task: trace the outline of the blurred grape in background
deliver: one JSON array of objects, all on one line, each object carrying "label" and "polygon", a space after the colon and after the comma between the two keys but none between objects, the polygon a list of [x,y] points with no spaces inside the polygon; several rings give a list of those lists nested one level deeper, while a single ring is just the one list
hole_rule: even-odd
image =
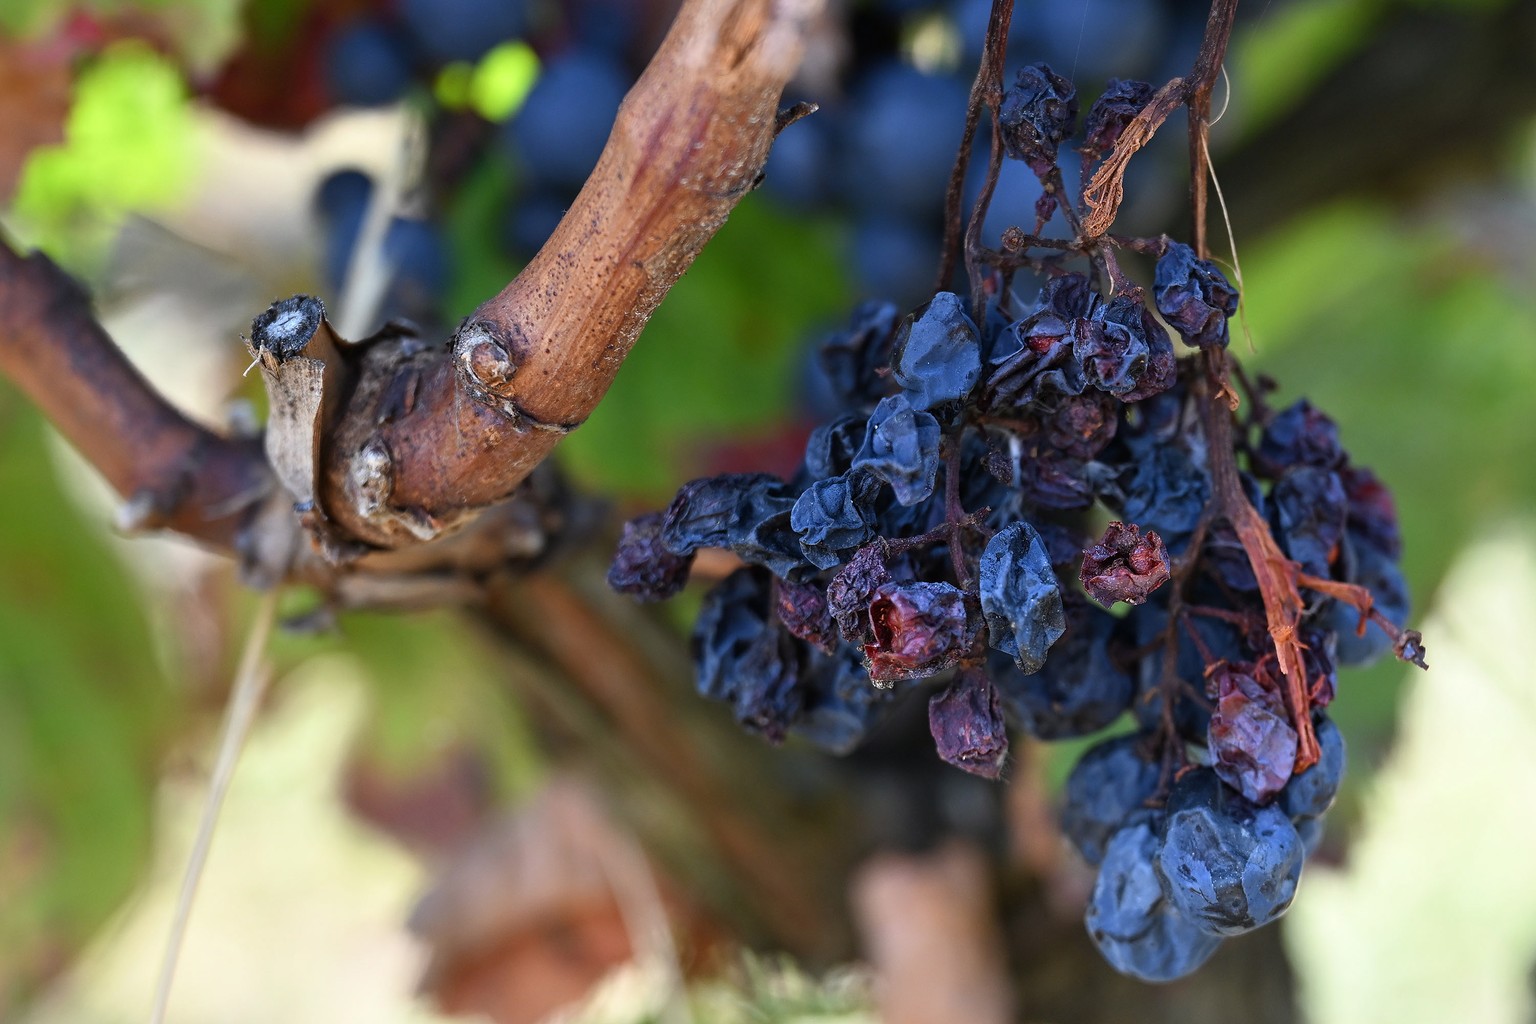
[{"label": "blurred grape in background", "polygon": [[[1018,857],[1042,918],[1037,958],[1014,966],[1025,1020],[1109,1020],[1130,1004],[1147,1020],[1224,1020],[1262,962],[1282,989],[1254,1020],[1530,1020],[1536,947],[1536,840],[1523,799],[1536,783],[1536,705],[1516,644],[1536,605],[1536,296],[1536,79],[1529,73],[1536,8],[1529,0],[1276,0],[1241,6],[1213,130],[1213,162],[1230,222],[1212,205],[1213,250],[1244,290],[1233,351],[1281,384],[1277,406],[1304,395],[1334,416],[1349,450],[1394,487],[1405,544],[1403,565],[1435,670],[1411,681],[1396,663],[1343,673],[1332,712],[1349,742],[1351,775],[1283,935],[1240,939],[1192,980],[1154,991],[1070,964],[1056,936],[1080,936],[1085,873],[1056,843]],[[8,0],[0,9],[0,222],[17,242],[42,248],[93,287],[104,324],[168,395],[204,422],[239,425],[263,400],[235,338],[274,296],[309,291],[337,306],[359,269],[371,211],[382,215],[373,254],[388,276],[373,322],[406,317],[438,339],[534,256],[595,165],[617,108],[664,33],[676,5],[663,0]],[[529,1021],[586,993],[594,977],[631,958],[587,1019],[640,1021],[666,1003],[663,969],[613,895],[634,842],[575,789],[556,789],[505,678],[534,670],[461,616],[344,615],[338,631],[282,638],[273,706],[242,765],[193,925],[172,1019],[427,1021],[464,1011]],[[0,389],[0,625],[0,1018],[39,1023],[140,1020],[249,600],[226,563],[169,540],[116,538],[104,489],[13,389]],[[818,408],[804,388],[807,348],[870,297],[909,307],[931,295],[939,263],[943,200],[989,8],[987,0],[847,0],[818,20],[806,65],[784,99],[821,105],[776,143],[763,179],[664,302],[601,407],[557,456],[578,485],[626,510],[649,507],[705,472],[792,469]],[[1076,82],[1085,109],[1113,77],[1162,82],[1189,69],[1207,8],[1174,0],[1017,0],[1009,69],[1042,59]],[[693,965],[698,1019],[860,1020],[874,997],[858,976],[754,963]],[[1179,116],[1133,163],[1118,231],[1186,233],[1187,153]],[[1031,747],[1009,805],[1050,804],[1084,743]],[[1033,220],[1037,185],[1010,161],[983,234]],[[502,917],[459,912],[478,856],[532,873],[478,892]],[[535,832],[608,853],[590,872],[543,869]],[[431,943],[412,943],[402,925],[421,893],[448,894],[416,906]],[[563,929],[591,962],[562,960],[548,930]],[[313,595],[292,593],[285,615],[315,612]],[[1077,153],[1061,154],[1068,185],[1081,174]],[[963,192],[977,195],[984,147]]]}]

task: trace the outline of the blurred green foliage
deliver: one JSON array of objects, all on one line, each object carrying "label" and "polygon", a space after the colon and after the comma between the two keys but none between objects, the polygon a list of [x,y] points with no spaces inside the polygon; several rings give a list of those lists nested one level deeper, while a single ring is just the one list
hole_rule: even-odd
[{"label": "blurred green foliage", "polygon": [[0,516],[0,784],[0,951],[0,1015],[30,972],[65,950],[76,949],[130,892],[146,862],[150,838],[150,800],[164,750],[181,721],[181,705],[155,652],[142,594],[99,533],[58,485],[40,417],[8,389],[0,386],[0,490],[7,504]]},{"label": "blurred green foliage", "polygon": [[187,88],[176,65],[139,43],[115,44],[85,67],[78,79],[63,144],[34,150],[27,163],[12,206],[15,222],[26,240],[72,266],[87,266],[100,256],[127,214],[161,209],[179,199],[193,179],[194,128],[187,106]]},{"label": "blurred green foliage", "polygon": [[477,636],[461,614],[446,611],[430,613],[353,613],[343,618],[338,636],[331,640],[359,658],[373,686],[373,698],[359,743],[376,763],[405,779],[456,749],[471,751],[489,770],[487,781],[497,802],[509,803],[531,792],[543,775],[536,744],[512,699],[506,664],[483,638]]},{"label": "blurred green foliage", "polygon": [[457,62],[442,68],[434,84],[434,98],[446,109],[471,109],[482,118],[497,123],[508,120],[521,108],[540,71],[539,57],[527,43],[516,40],[493,47],[477,63]]},{"label": "blurred green foliage", "polygon": [[240,40],[243,8],[250,7],[253,22],[262,13],[273,19],[281,16],[277,8],[296,9],[308,0],[126,0],[3,0],[0,4],[0,37],[37,38],[58,30],[74,16],[87,15],[102,22],[154,27],[155,32],[171,45],[184,65],[197,75],[211,73]]}]

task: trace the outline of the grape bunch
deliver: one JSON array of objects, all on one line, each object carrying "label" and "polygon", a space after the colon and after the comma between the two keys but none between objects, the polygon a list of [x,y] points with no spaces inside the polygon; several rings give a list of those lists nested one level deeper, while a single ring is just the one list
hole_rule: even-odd
[{"label": "grape bunch", "polygon": [[[1196,970],[1223,940],[1274,920],[1287,909],[1344,771],[1344,741],[1326,716],[1340,666],[1364,664],[1388,652],[1423,663],[1418,635],[1395,626],[1408,613],[1395,511],[1387,488],[1342,449],[1334,422],[1304,401],[1272,410],[1266,381],[1250,386],[1242,418],[1226,402],[1224,367],[1239,293],[1217,265],[1168,237],[1053,243],[1038,236],[1057,204],[1075,225],[1079,203],[1060,188],[1059,151],[1077,130],[1076,87],[1043,64],[1024,68],[997,110],[1004,151],[1039,179],[1033,236],[1014,226],[1011,246],[970,253],[972,295],[941,291],[904,316],[892,303],[867,302],[819,349],[820,390],[836,399],[837,413],[813,432],[794,476],[736,472],[684,484],[668,508],[627,522],[608,579],[615,588],[645,601],[666,598],[684,587],[701,548],[729,550],[741,564],[707,592],[692,635],[698,691],[730,706],[742,727],[775,743],[795,735],[840,754],[857,748],[903,699],[926,699],[933,743],[945,762],[992,779],[1006,766],[1010,727],[1044,741],[1086,736],[1128,721],[1130,726],[1084,753],[1064,789],[1063,831],[1099,874],[1087,911],[1087,929],[1112,967],[1145,980],[1166,981]],[[1086,167],[1103,157],[1154,91],[1144,83],[1113,80],[1087,114],[1080,151]],[[1130,281],[1115,253],[1156,257],[1149,291]],[[1270,611],[1288,593],[1299,600],[1295,630],[1275,630]],[[1030,267],[1042,276],[1034,298],[1019,298],[1017,272]],[[1179,359],[1169,328],[1195,353]]]}]

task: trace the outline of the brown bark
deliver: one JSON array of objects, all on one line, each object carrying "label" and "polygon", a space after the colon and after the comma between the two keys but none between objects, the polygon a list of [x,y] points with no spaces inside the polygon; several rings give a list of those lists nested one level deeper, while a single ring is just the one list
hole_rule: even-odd
[{"label": "brown bark", "polygon": [[[809,21],[820,0],[691,0],[623,105],[599,165],[548,243],[518,277],[461,325],[446,352],[412,362],[414,404],[400,415],[382,405],[402,388],[386,383],[400,371],[396,365],[369,368],[329,452],[322,489],[324,509],[350,535],[382,548],[408,545],[421,539],[388,516],[389,508],[428,523],[452,519],[504,499],[569,431],[580,425],[603,396],[653,310],[759,176],[774,135],[778,97],[798,65]],[[350,500],[348,483],[373,470],[360,466],[365,458],[386,464],[389,481],[385,515]]]},{"label": "brown bark", "polygon": [[[317,459],[308,488],[282,473],[295,501],[314,505],[303,522],[327,559],[357,573],[374,567],[359,558],[371,550],[414,547],[461,528],[487,508],[505,501],[566,433],[584,420],[607,389],[651,313],[757,179],[777,129],[778,97],[799,64],[807,29],[822,0],[688,0],[644,75],[626,99],[598,166],[553,236],[524,272],[468,319],[443,348],[398,335],[309,356],[325,365],[322,434],[305,442]],[[129,502],[133,526],[165,526],[220,545],[234,546],[274,481],[257,445],[225,439],[190,423],[155,394],[115,350],[68,279],[43,257],[21,258],[7,247],[0,261],[0,369],[18,383]],[[316,559],[283,537],[287,516],[274,515],[252,541],[266,580]],[[307,563],[300,575],[312,579],[326,573]],[[264,360],[273,371],[287,359]],[[277,414],[286,397],[273,393]]]},{"label": "brown bark", "polygon": [[160,397],[121,353],[93,317],[88,297],[62,270],[40,253],[24,258],[0,242],[0,371],[37,405],[65,437],[127,501],[120,524],[127,529],[169,529],[216,546],[233,548],[247,507],[260,500],[276,485],[257,440],[229,439],[194,423]]}]

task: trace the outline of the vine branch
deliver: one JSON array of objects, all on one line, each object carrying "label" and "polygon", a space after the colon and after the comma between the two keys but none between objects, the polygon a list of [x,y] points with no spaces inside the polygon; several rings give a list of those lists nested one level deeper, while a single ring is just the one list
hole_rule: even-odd
[{"label": "vine branch", "polygon": [[247,509],[276,485],[258,440],[225,437],[191,421],[159,395],[114,344],[92,314],[87,296],[78,284],[43,254],[22,257],[0,238],[0,372],[21,390],[127,502],[119,524],[126,529],[170,529],[215,547],[233,547]]},{"label": "vine branch", "polygon": [[[686,0],[650,65],[623,103],[598,165],[545,247],[501,293],[483,303],[443,345],[433,346],[398,330],[353,344],[332,336],[317,302],[273,308],[253,328],[252,347],[262,361],[275,412],[268,431],[298,423],[299,442],[266,446],[290,456],[277,474],[259,442],[227,438],[193,424],[164,401],[119,353],[90,313],[84,294],[44,256],[23,257],[0,241],[0,371],[18,384],[127,501],[128,525],[172,529],[218,546],[245,550],[265,569],[256,578],[338,575],[398,567],[389,554],[454,534],[509,498],[566,434],[585,420],[609,386],[651,313],[758,178],[777,130],[779,95],[799,66],[807,34],[823,0]],[[306,532],[313,544],[290,543]]]}]

